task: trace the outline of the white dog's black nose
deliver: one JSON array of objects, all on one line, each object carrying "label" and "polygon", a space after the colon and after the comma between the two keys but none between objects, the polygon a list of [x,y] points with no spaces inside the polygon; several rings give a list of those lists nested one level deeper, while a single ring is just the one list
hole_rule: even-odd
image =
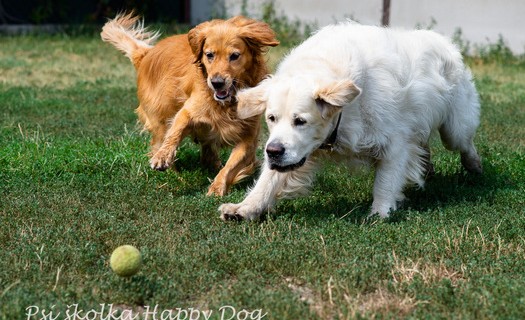
[{"label": "white dog's black nose", "polygon": [[217,90],[222,89],[225,85],[225,79],[221,77],[217,76],[216,76],[211,79],[211,83],[214,89]]},{"label": "white dog's black nose", "polygon": [[279,159],[285,152],[285,148],[283,144],[278,142],[270,142],[266,147],[266,152],[269,158],[274,159]]}]

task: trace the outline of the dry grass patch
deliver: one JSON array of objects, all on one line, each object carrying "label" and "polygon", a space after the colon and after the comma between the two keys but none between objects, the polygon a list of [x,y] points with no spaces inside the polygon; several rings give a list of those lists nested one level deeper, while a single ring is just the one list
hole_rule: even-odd
[{"label": "dry grass patch", "polygon": [[404,317],[410,314],[418,304],[427,303],[426,301],[419,301],[413,297],[406,295],[402,296],[392,293],[385,289],[379,288],[374,291],[369,293],[353,296],[346,294],[343,295],[348,311],[345,317],[341,316],[342,319],[353,319],[357,317],[357,315],[365,315],[373,319],[381,316],[385,314],[395,315],[397,317]]},{"label": "dry grass patch", "polygon": [[332,319],[332,311],[333,307],[330,302],[324,301],[320,293],[316,292],[310,288],[303,282],[298,279],[288,277],[284,279],[289,289],[295,294],[300,301],[308,305],[311,312],[319,316],[320,319]]},{"label": "dry grass patch", "polygon": [[436,264],[425,262],[421,259],[414,261],[410,260],[404,261],[399,260],[394,251],[392,255],[394,262],[394,266],[391,272],[392,274],[392,280],[397,284],[405,284],[414,281],[417,276],[422,280],[424,284],[428,285],[439,282],[444,279],[448,279],[453,286],[457,286],[459,282],[465,281],[467,280],[465,274],[466,268],[463,264],[460,270],[455,270],[452,268],[448,267],[442,262]]},{"label": "dry grass patch", "polygon": [[445,240],[443,244],[447,254],[452,257],[456,256],[466,250],[473,252],[479,252],[486,256],[492,256],[495,260],[499,260],[501,256],[513,254],[525,255],[525,238],[520,236],[518,241],[508,242],[501,237],[499,229],[502,222],[495,224],[492,229],[483,230],[478,226],[471,226],[473,220],[469,219],[466,224],[462,226],[461,230],[452,229],[442,231],[442,239]]},{"label": "dry grass patch", "polygon": [[421,259],[414,261],[409,259],[405,261],[400,260],[393,251],[392,255],[393,261],[393,267],[391,273],[394,287],[400,289],[395,292],[385,288],[387,285],[380,285],[373,291],[366,293],[359,293],[356,295],[349,294],[350,290],[346,290],[343,294],[346,310],[344,318],[341,314],[341,318],[352,319],[359,315],[364,315],[371,318],[380,318],[386,315],[403,318],[411,314],[418,305],[430,303],[428,301],[420,300],[410,294],[404,293],[400,287],[411,283],[418,278],[427,286],[437,283],[444,279],[448,279],[453,286],[457,286],[462,282],[467,280],[465,274],[466,270],[463,265],[459,271],[449,267],[442,262],[437,264],[425,262]]},{"label": "dry grass patch", "polygon": [[300,301],[308,305],[310,311],[320,319],[354,319],[359,315],[369,318],[381,317],[387,314],[402,317],[409,315],[415,309],[417,305],[428,302],[418,300],[408,295],[399,295],[391,292],[387,289],[383,287],[379,287],[371,292],[354,294],[352,290],[346,286],[337,282],[331,277],[328,281],[323,292],[316,292],[303,282],[297,279],[289,278],[285,279],[287,285]]}]

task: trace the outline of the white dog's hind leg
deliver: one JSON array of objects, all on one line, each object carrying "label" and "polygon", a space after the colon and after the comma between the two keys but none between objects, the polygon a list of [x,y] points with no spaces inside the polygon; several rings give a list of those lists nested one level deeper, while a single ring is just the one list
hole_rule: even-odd
[{"label": "white dog's hind leg", "polygon": [[457,122],[455,123],[449,120],[450,121],[444,123],[439,129],[441,138],[446,148],[452,151],[459,151],[461,155],[461,163],[468,172],[482,174],[482,167],[481,160],[478,154],[473,141],[476,127],[474,126],[468,126]]},{"label": "white dog's hind leg", "polygon": [[479,125],[479,112],[480,107],[477,94],[473,85],[470,79],[470,73],[466,73],[465,79],[460,84],[454,99],[450,113],[439,129],[441,139],[446,148],[453,151],[459,151],[461,155],[461,163],[467,171],[474,173],[482,173],[482,164],[473,142],[476,130]]}]

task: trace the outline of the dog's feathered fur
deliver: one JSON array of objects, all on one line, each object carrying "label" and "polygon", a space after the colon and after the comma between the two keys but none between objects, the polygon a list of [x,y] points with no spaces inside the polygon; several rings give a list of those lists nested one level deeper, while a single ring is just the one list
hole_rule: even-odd
[{"label": "dog's feathered fur", "polygon": [[255,153],[260,126],[260,115],[255,115],[242,120],[237,117],[235,96],[238,89],[252,87],[258,84],[268,73],[263,54],[266,47],[279,45],[274,33],[266,23],[239,16],[226,20],[213,20],[199,24],[187,34],[170,36],[153,45],[160,34],[146,30],[141,19],[132,13],[124,13],[107,22],[103,28],[101,36],[104,41],[111,43],[131,60],[137,71],[137,87],[140,104],[136,110],[139,120],[152,135],[150,164],[153,169],[164,170],[173,164],[178,146],[184,137],[191,136],[201,145],[201,163],[217,170],[222,166],[217,151],[227,145],[234,148],[227,162],[217,175],[208,190],[208,195],[224,195],[232,185],[253,172],[256,165]]},{"label": "dog's feathered fur", "polygon": [[[219,208],[222,219],[256,219],[263,213],[272,208],[278,198],[294,196],[303,193],[312,181],[315,167],[322,155],[346,162],[356,159],[370,163],[376,169],[371,213],[387,217],[403,198],[403,189],[412,182],[423,186],[425,170],[432,170],[428,145],[431,132],[439,129],[443,143],[448,149],[460,152],[462,165],[470,172],[482,173],[481,163],[473,142],[474,136],[479,123],[480,106],[470,71],[464,66],[461,55],[448,39],[432,31],[404,31],[347,23],[343,23],[324,28],[296,48],[282,61],[273,77],[265,80],[257,87],[241,91],[238,95],[240,118],[248,117],[266,110],[266,118],[270,132],[266,147],[265,164],[259,179],[243,201],[237,204],[224,204]],[[338,134],[332,151],[318,149],[336,129]],[[337,129],[339,115],[342,119]]]}]

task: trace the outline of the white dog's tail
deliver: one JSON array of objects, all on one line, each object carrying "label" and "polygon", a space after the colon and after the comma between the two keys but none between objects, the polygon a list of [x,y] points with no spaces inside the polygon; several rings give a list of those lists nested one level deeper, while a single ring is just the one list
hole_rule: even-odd
[{"label": "white dog's tail", "polygon": [[102,28],[101,37],[103,41],[110,43],[123,53],[129,58],[136,68],[138,68],[142,59],[147,52],[152,48],[155,41],[160,35],[159,31],[155,32],[149,31],[144,26],[144,21],[137,16],[132,12],[130,13],[120,13],[113,19],[108,21]]}]

